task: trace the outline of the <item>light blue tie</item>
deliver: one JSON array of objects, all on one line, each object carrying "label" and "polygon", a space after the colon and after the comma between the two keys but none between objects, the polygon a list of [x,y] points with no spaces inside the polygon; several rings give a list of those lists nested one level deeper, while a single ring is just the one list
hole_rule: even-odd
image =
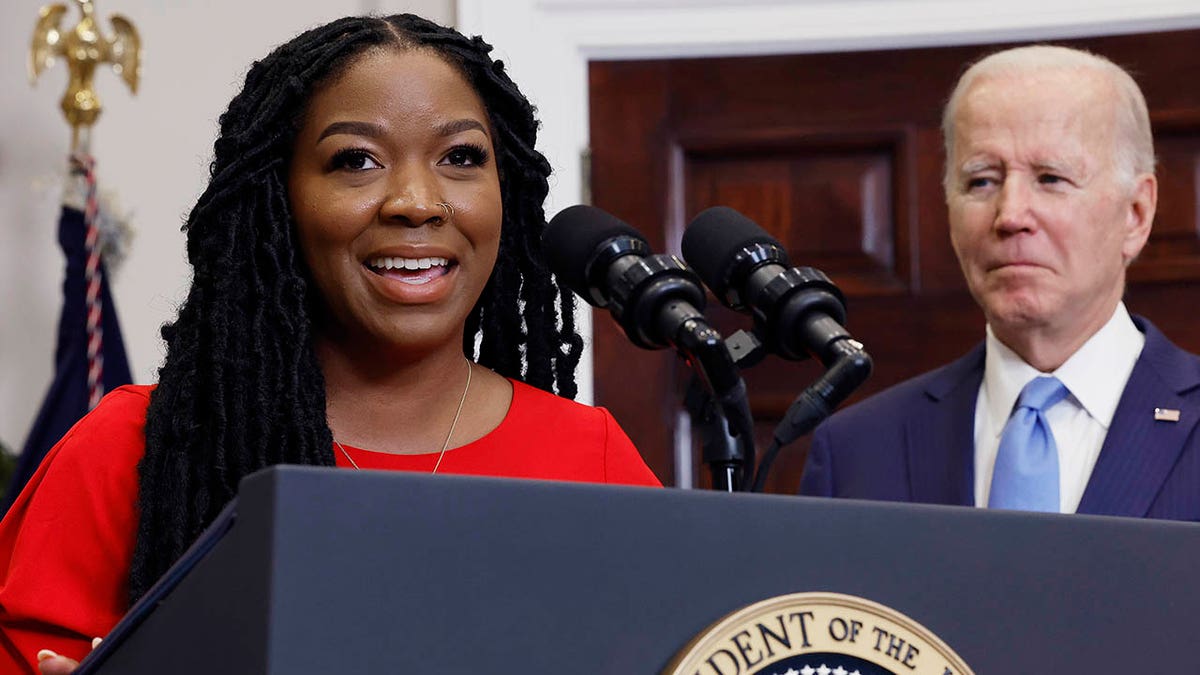
[{"label": "light blue tie", "polygon": [[1022,389],[1015,407],[1002,433],[994,468],[988,504],[989,508],[1058,512],[1060,507],[1059,488],[1059,466],[1056,442],[1043,412],[1067,396],[1067,388],[1055,377],[1041,376],[1032,380]]}]

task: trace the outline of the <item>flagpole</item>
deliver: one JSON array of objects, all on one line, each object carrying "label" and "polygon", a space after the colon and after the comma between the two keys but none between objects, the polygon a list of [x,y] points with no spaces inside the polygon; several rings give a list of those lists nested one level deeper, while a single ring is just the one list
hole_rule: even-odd
[{"label": "flagpole", "polygon": [[91,126],[77,126],[73,125],[72,128],[70,151],[72,155],[84,154],[85,155],[90,155],[91,139]]}]

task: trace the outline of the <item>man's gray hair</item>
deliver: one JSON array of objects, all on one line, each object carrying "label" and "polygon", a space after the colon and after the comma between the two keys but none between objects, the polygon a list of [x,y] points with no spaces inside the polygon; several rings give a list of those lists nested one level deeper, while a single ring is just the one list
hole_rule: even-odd
[{"label": "man's gray hair", "polygon": [[942,128],[946,157],[946,162],[943,182],[946,194],[950,194],[953,178],[951,165],[955,131],[954,118],[959,102],[978,78],[990,75],[1011,75],[1062,70],[1088,70],[1107,77],[1117,91],[1119,98],[1114,107],[1117,117],[1114,155],[1115,167],[1122,182],[1132,188],[1134,177],[1155,171],[1155,158],[1147,105],[1140,89],[1129,73],[1108,59],[1083,50],[1051,45],[1035,45],[1009,49],[992,54],[973,64],[960,78],[943,111]]}]

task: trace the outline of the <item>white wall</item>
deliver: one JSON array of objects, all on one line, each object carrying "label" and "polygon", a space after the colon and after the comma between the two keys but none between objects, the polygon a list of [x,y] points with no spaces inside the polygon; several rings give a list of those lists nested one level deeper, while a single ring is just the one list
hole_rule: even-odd
[{"label": "white wall", "polygon": [[[301,30],[344,15],[411,11],[444,23],[454,22],[453,0],[95,0],[106,33],[110,14],[123,13],[137,25],[144,43],[143,77],[138,95],[134,97],[110,71],[99,72],[94,80],[105,110],[94,132],[93,147],[101,188],[115,191],[123,207],[132,211],[136,239],[112,287],[136,382],[153,382],[162,354],[159,326],[171,318],[189,283],[180,225],[204,184],[218,117],[237,90],[249,64]],[[4,0],[0,9],[0,204],[0,441],[19,451],[51,379],[64,261],[56,242],[56,225],[70,132],[57,107],[65,87],[66,69],[61,61],[31,88],[26,73],[27,48],[42,0]],[[73,7],[68,15],[73,26],[79,13]]]}]

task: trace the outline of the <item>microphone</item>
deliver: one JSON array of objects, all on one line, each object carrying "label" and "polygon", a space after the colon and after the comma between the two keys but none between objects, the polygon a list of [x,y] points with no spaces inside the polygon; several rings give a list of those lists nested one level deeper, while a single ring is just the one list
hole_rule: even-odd
[{"label": "microphone", "polygon": [[600,209],[585,205],[577,205],[565,209],[550,220],[543,234],[543,244],[550,269],[572,290],[594,306],[609,309],[634,345],[647,349],[677,347],[689,338],[703,340],[719,338],[701,314],[706,298],[698,276],[677,257],[652,253],[648,242],[638,230]]},{"label": "microphone", "polygon": [[733,310],[750,313],[754,317],[756,333],[770,351],[785,358],[799,360],[811,355],[820,359],[827,371],[800,394],[775,428],[772,443],[762,457],[751,491],[761,491],[779,449],[809,432],[865,381],[872,369],[872,361],[863,348],[842,326],[845,320],[844,295],[821,271],[808,267],[791,268],[783,246],[749,218],[728,207],[712,207],[700,213],[686,229],[681,246],[685,260],[692,264],[719,300]]},{"label": "microphone", "polygon": [[683,256],[697,271],[716,297],[728,308],[753,315],[759,336],[771,352],[788,359],[801,360],[813,354],[828,367],[841,355],[835,344],[851,337],[842,326],[846,316],[843,293],[820,271],[810,267],[790,267],[786,252],[781,244],[755,223],[734,209],[718,206],[701,211],[686,229],[682,241]]},{"label": "microphone", "polygon": [[705,460],[711,467],[715,488],[728,491],[744,489],[746,478],[754,475],[753,423],[748,404],[745,384],[721,335],[709,325],[702,313],[706,298],[699,276],[673,255],[653,254],[647,241],[636,229],[600,209],[582,204],[565,209],[550,220],[543,234],[543,246],[550,269],[564,284],[594,306],[609,309],[633,344],[646,349],[675,348],[693,370],[705,390],[711,393],[725,441],[705,445]]}]

